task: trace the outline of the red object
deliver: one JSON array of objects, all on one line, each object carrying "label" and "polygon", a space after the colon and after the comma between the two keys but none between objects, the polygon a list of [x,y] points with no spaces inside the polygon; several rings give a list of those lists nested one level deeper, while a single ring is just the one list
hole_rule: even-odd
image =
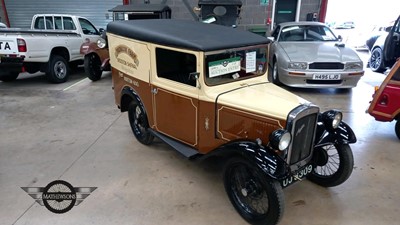
[{"label": "red object", "polygon": [[400,61],[397,61],[386,78],[383,82],[379,88],[375,93],[372,101],[368,109],[368,113],[376,119],[376,120],[385,122],[392,121],[400,115],[400,100],[399,102],[400,96]]},{"label": "red object", "polygon": [[123,5],[129,5],[130,4],[130,0],[123,0]]},{"label": "red object", "polygon": [[27,52],[27,48],[25,40],[17,38],[19,39],[17,39],[18,51],[21,52]]},{"label": "red object", "polygon": [[5,2],[6,1],[2,0],[2,2],[1,2],[3,10],[5,17],[6,22],[8,27],[10,27],[10,23],[8,15],[6,8]]},{"label": "red object", "polygon": [[322,0],[321,3],[319,15],[319,22],[320,22],[324,23],[325,21],[327,11],[328,1],[329,0]]}]

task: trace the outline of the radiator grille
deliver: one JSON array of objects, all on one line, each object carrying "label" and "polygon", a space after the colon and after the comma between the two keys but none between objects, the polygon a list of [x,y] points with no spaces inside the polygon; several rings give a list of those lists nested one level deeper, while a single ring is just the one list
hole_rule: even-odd
[{"label": "radiator grille", "polygon": [[292,149],[290,157],[290,165],[294,164],[309,157],[312,152],[312,144],[316,126],[317,114],[311,114],[301,118],[295,122],[292,136],[293,138]]},{"label": "radiator grille", "polygon": [[315,62],[317,63],[313,63],[309,64],[309,69],[331,69],[333,70],[344,69],[344,64],[342,63],[337,63],[321,62]]}]

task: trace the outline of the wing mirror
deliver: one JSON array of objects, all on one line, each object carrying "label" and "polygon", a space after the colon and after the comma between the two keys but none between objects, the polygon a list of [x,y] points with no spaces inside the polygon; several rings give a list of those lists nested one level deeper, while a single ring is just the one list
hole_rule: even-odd
[{"label": "wing mirror", "polygon": [[343,41],[343,37],[340,35],[338,35],[338,41],[342,42]]}]

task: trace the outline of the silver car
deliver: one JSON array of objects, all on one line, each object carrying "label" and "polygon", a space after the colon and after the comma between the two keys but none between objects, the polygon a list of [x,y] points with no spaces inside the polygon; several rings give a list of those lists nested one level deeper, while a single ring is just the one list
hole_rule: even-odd
[{"label": "silver car", "polygon": [[290,22],[279,24],[272,33],[273,42],[271,45],[269,57],[269,64],[272,69],[271,81],[278,85],[282,84],[293,87],[320,88],[328,87],[339,88],[351,88],[356,86],[359,80],[364,75],[363,63],[357,53],[351,48],[345,46],[340,40],[325,24],[317,22]]}]

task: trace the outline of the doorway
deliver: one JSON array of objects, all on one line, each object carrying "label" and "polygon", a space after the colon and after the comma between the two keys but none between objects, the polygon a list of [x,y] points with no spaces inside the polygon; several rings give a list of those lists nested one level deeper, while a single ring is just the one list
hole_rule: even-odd
[{"label": "doorway", "polygon": [[299,0],[278,0],[276,1],[275,12],[275,24],[277,25],[284,22],[291,22],[296,20],[296,12],[298,1]]}]

